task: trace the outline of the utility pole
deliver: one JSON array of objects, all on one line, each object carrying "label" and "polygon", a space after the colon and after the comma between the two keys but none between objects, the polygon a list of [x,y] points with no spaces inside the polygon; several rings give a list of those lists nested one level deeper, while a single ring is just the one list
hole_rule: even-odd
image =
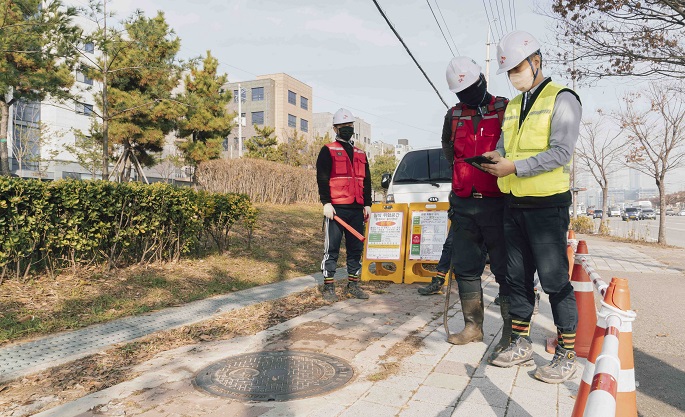
[{"label": "utility pole", "polygon": [[238,141],[239,147],[238,154],[239,158],[242,158],[243,154],[242,130],[243,119],[242,118],[242,90],[240,82],[238,85],[238,111],[239,115],[238,116],[239,124],[238,135],[239,139]]},{"label": "utility pole", "polygon": [[108,73],[109,67],[107,49],[107,0],[103,0],[103,13],[104,21],[103,25],[104,29],[103,48],[104,63],[103,74],[103,84],[102,88],[103,106],[102,112],[103,126],[103,156],[102,179],[108,182],[109,178],[109,172],[108,167],[109,163],[108,146],[108,106],[107,95]]},{"label": "utility pole", "polygon": [[[572,174],[573,178],[572,183],[572,193],[573,215],[573,219],[577,218],[577,197],[578,191],[576,185],[576,150],[574,146],[572,166]],[[575,93],[576,87],[575,61],[575,47],[576,46],[572,45],[572,88]]]},{"label": "utility pole", "polygon": [[488,26],[487,38],[486,47],[486,69],[485,74],[486,84],[490,85],[489,84],[490,65],[491,59],[490,50],[491,40],[490,35],[491,37],[490,27]]}]

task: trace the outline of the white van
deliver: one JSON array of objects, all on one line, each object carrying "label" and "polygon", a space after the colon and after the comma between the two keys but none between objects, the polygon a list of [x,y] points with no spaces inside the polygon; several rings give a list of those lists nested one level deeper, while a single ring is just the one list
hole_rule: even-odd
[{"label": "white van", "polygon": [[387,189],[385,203],[439,202],[448,202],[451,186],[452,170],[449,163],[445,157],[441,147],[413,150],[406,153],[391,176],[389,173],[383,174],[381,183],[382,187]]}]

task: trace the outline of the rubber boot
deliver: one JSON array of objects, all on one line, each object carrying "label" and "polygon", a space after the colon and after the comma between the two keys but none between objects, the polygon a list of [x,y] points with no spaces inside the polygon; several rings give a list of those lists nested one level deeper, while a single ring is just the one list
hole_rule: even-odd
[{"label": "rubber boot", "polygon": [[508,347],[511,342],[512,328],[512,320],[510,314],[510,301],[509,296],[499,296],[500,302],[500,308],[501,314],[503,321],[503,325],[501,337],[500,341],[497,344],[494,349],[494,352],[499,352],[503,350]]},{"label": "rubber boot", "polygon": [[450,335],[448,339],[449,344],[462,345],[472,342],[478,342],[483,340],[483,326],[484,312],[482,298],[482,291],[479,292],[460,294],[461,305],[465,323],[465,327],[463,331],[457,334]]}]

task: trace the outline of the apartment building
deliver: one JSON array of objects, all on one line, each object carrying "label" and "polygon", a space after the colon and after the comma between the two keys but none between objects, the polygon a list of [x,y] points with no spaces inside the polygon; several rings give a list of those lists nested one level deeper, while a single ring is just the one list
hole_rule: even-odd
[{"label": "apartment building", "polygon": [[[255,80],[244,81],[239,83],[227,83],[224,88],[233,92],[233,99],[228,108],[237,115],[240,106],[242,124],[242,134],[243,152],[245,148],[245,141],[256,134],[254,127],[271,126],[275,128],[275,135],[280,143],[285,143],[296,134],[300,137],[304,137],[308,142],[313,139],[312,87],[284,73],[257,76]],[[233,158],[238,156],[239,130],[236,126],[226,140],[225,149],[227,156]]]}]

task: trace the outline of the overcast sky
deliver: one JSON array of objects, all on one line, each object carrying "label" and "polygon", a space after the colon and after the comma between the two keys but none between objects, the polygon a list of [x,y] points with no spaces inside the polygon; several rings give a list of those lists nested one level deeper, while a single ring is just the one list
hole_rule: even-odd
[{"label": "overcast sky", "polygon": [[[209,49],[220,60],[220,70],[227,73],[231,82],[253,79],[256,75],[284,72],[313,87],[313,112],[333,112],[343,106],[372,125],[372,139],[395,144],[399,138],[407,138],[413,148],[439,145],[442,122],[446,109],[387,25],[371,0],[229,0],[113,0],[109,7],[117,12],[118,20],[128,16],[137,8],[151,16],[161,9],[182,41],[180,56],[184,58],[199,56]],[[493,43],[512,28],[528,30],[543,43],[553,38],[550,20],[535,11],[548,5],[550,1],[540,0],[428,0],[441,25],[446,21],[449,31],[443,26],[443,30],[455,54],[470,56],[485,69],[486,43],[489,24],[492,28]],[[452,54],[425,0],[377,0],[390,20],[449,105],[456,104],[456,96],[447,89],[444,72]],[[619,98],[630,83],[613,81],[605,85],[577,88],[584,104],[584,115],[592,114],[596,108],[617,108]],[[497,64],[492,60],[489,89],[491,93],[512,98],[514,91],[504,75],[495,75]],[[571,84],[559,68],[545,66],[545,74],[564,84]],[[685,182],[670,181],[672,191],[684,189]],[[76,5],[86,0],[72,0]],[[495,58],[495,44],[490,55]]]}]

